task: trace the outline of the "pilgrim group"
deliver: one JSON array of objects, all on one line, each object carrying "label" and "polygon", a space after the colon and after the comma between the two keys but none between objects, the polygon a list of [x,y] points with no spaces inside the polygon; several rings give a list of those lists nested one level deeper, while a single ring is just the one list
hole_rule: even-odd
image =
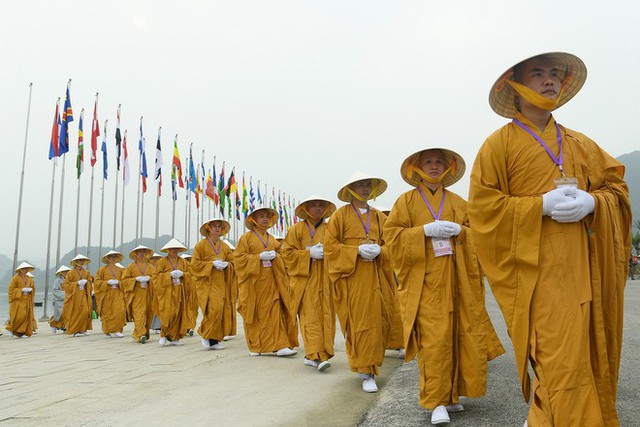
[{"label": "pilgrim group", "polygon": [[[575,55],[556,51],[531,57],[506,70],[491,88],[489,99],[493,111],[512,120],[488,137],[481,147],[472,167],[468,202],[448,189],[465,175],[465,162],[459,154],[447,148],[425,147],[408,156],[400,166],[401,177],[413,188],[399,196],[389,212],[369,205],[388,188],[384,178],[357,171],[336,194],[345,204],[338,208],[327,198],[311,195],[294,209],[299,220],[281,240],[268,232],[278,219],[277,211],[266,206],[253,210],[244,222],[247,230],[234,247],[224,238],[231,224],[218,217],[203,223],[190,261],[179,254],[188,249],[174,238],[161,249],[164,257],[141,245],[129,253],[130,265],[120,266],[124,255],[112,250],[101,259],[104,264],[93,277],[84,267],[91,261],[80,254],[57,272],[51,328],[82,337],[92,328],[92,295],[106,336],[120,338],[127,320],[134,323],[133,340],[142,344],[150,339],[150,330],[160,328],[159,346],[182,345],[182,338],[196,330],[207,350],[223,350],[227,339],[236,334],[236,311],[241,315],[249,355],[295,356],[302,337],[303,363],[322,373],[331,367],[337,318],[346,343],[347,360],[365,392],[378,391],[377,377],[387,349],[392,349],[407,361],[417,358],[420,388],[418,403],[428,411],[432,424],[450,423],[450,413],[465,410],[459,399],[485,396],[487,384],[487,362],[505,353],[485,308],[485,279],[502,311],[513,346],[522,394],[531,407],[524,426],[619,426],[616,408],[617,380],[621,354],[622,310],[630,236],[631,213],[623,166],[589,138],[556,122],[551,112],[569,101],[586,82],[586,65]],[[10,319],[5,329],[15,337],[29,337],[34,330],[32,265],[21,263],[9,287]]]}]

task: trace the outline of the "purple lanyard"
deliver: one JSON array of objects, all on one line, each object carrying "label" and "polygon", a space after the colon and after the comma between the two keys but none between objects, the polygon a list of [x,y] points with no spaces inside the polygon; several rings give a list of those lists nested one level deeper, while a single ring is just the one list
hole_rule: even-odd
[{"label": "purple lanyard", "polygon": [[417,189],[422,197],[433,217],[435,221],[439,221],[442,214],[445,198],[446,192],[447,191],[443,189],[442,196],[440,204],[438,213],[436,214],[426,197],[422,190],[418,187],[417,188]]},{"label": "purple lanyard", "polygon": [[167,259],[170,264],[174,269],[175,270],[179,270],[180,259],[179,256],[175,265],[174,264],[171,260],[170,260],[168,256],[167,255]]},{"label": "purple lanyard", "polygon": [[559,155],[557,158],[544,141],[532,130],[527,126],[521,122],[517,119],[513,119],[513,123],[514,123],[522,129],[529,133],[532,137],[538,141],[541,146],[545,149],[549,156],[554,162],[558,167],[563,178],[565,177],[563,165],[563,155],[562,138],[560,128],[558,124],[554,122],[556,129],[557,138],[557,142],[559,149]]},{"label": "purple lanyard", "polygon": [[367,223],[365,224],[364,220],[363,220],[358,208],[357,209],[353,203],[351,203],[351,205],[359,219],[364,229],[366,236],[367,239],[369,239],[370,229],[370,208],[371,207],[367,206]]},{"label": "purple lanyard", "polygon": [[208,236],[207,238],[206,238],[209,243],[211,247],[218,256],[220,251],[220,246],[221,242],[219,240],[218,249],[216,249],[214,245],[209,238]]},{"label": "purple lanyard", "polygon": [[266,242],[262,240],[262,239],[258,233],[257,233],[253,230],[251,230],[258,238],[262,244],[265,249],[267,249],[269,242],[269,233],[267,233],[267,237]]},{"label": "purple lanyard", "polygon": [[313,241],[316,232],[315,225],[313,229],[310,227],[307,219],[305,219],[304,222],[310,234],[312,241]]},{"label": "purple lanyard", "polygon": [[114,274],[114,272],[108,264],[107,267],[109,271],[115,279],[116,277],[117,279],[117,271],[118,273],[117,266]]},{"label": "purple lanyard", "polygon": [[145,263],[145,267],[144,270],[142,270],[137,262],[135,262],[136,267],[137,267],[141,274],[145,274],[146,272],[147,266],[148,268],[148,264]]}]

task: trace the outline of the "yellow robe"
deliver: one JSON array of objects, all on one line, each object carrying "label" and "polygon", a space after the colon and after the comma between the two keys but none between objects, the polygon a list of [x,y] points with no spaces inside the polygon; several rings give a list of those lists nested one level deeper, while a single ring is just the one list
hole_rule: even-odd
[{"label": "yellow robe", "polygon": [[389,257],[382,238],[382,227],[385,218],[383,214],[374,208],[370,209],[371,215],[369,240],[380,245],[382,249],[380,255],[370,262],[363,260],[358,254],[358,247],[366,240],[363,224],[350,204],[340,208],[330,217],[324,241],[324,252],[327,271],[333,288],[335,307],[346,342],[346,350],[351,370],[358,373],[376,375],[383,361],[387,337],[389,332],[390,314],[382,299],[383,287],[390,287],[389,281],[393,280],[392,272],[383,270],[382,266],[390,264]]},{"label": "yellow robe", "polygon": [[[218,246],[210,244],[207,238],[201,240],[196,244],[190,266],[192,280],[196,290],[198,303],[203,317],[198,332],[202,338],[222,341],[225,335],[225,331],[231,329],[230,325],[224,323],[229,319],[224,317],[224,312],[227,296],[228,283],[233,281],[233,274],[231,266],[232,258],[232,252],[228,245],[218,240]],[[212,263],[216,259],[230,263],[224,270],[220,271],[213,267]]]},{"label": "yellow robe", "polygon": [[[98,270],[95,277],[94,286],[94,292],[96,299],[96,304],[97,312],[101,320],[103,333],[108,334],[121,332],[126,324],[126,309],[127,305],[125,302],[124,289],[121,282],[123,269],[114,266],[105,265]],[[117,288],[112,288],[107,281],[113,279],[120,281]]]},{"label": "yellow robe", "polygon": [[[31,336],[34,329],[34,303],[35,285],[33,279],[25,275],[16,274],[11,280],[8,289],[8,298],[10,306],[9,311],[9,323],[6,324],[5,329],[14,333],[14,335],[19,337],[24,335]],[[32,292],[25,294],[22,293],[22,288],[32,288]]]},{"label": "yellow robe", "polygon": [[[432,410],[439,405],[459,403],[459,396],[480,397],[486,393],[487,373],[487,343],[484,320],[486,313],[484,302],[483,283],[474,248],[469,240],[466,202],[454,193],[446,190],[441,219],[458,223],[462,228],[461,234],[450,239],[454,254],[436,257],[433,248],[431,238],[424,236],[423,224],[435,221],[418,190],[414,189],[401,195],[396,202],[384,227],[384,237],[393,261],[399,281],[398,294],[404,326],[406,361],[411,360],[417,353],[420,372],[420,405]],[[438,211],[443,195],[442,186],[433,195],[426,187],[422,187],[423,193],[434,210]],[[495,331],[489,322],[494,335]]]},{"label": "yellow robe", "polygon": [[[237,313],[238,291],[238,280],[234,264],[230,263],[227,268],[229,277],[229,280],[226,281],[224,310],[223,314],[224,336],[235,336],[237,333]],[[231,258],[233,261],[233,250],[231,250]]]},{"label": "yellow robe", "polygon": [[290,315],[290,293],[284,264],[281,255],[277,254],[276,258],[270,261],[272,267],[265,267],[259,257],[260,253],[266,250],[276,250],[280,245],[274,237],[270,235],[261,236],[267,243],[266,249],[254,232],[250,231],[240,237],[234,255],[235,265],[238,277],[238,312],[242,315],[247,344],[249,351],[263,353],[276,351],[287,347],[292,348],[298,346],[295,316]]},{"label": "yellow robe", "polygon": [[141,276],[152,276],[155,269],[150,263],[145,262],[140,267],[135,261],[127,266],[122,275],[121,283],[125,294],[125,302],[127,307],[131,307],[132,311],[134,326],[133,339],[138,342],[142,336],[149,338],[149,331],[153,316],[152,305],[153,294],[151,281],[143,288],[141,283],[136,281],[136,277]]},{"label": "yellow robe", "polygon": [[[188,270],[188,265],[187,261],[179,257],[174,267],[166,256],[159,260],[154,271],[152,278],[152,292],[158,296],[158,305],[159,317],[162,325],[161,330],[161,337],[164,337],[171,341],[179,340],[187,334],[187,331],[190,327],[190,318],[188,312],[188,307],[190,295],[188,290],[191,286],[191,279]],[[175,269],[182,271],[184,274],[180,285],[173,285],[170,273]]]},{"label": "yellow robe", "polygon": [[[533,427],[547,423],[555,426],[574,425],[589,426],[618,425],[615,403],[621,347],[623,298],[630,241],[631,217],[627,187],[623,179],[624,167],[584,135],[561,126],[566,176],[578,178],[578,188],[590,193],[595,199],[595,212],[576,223],[559,223],[542,214],[542,194],[555,188],[554,180],[560,177],[559,171],[544,149],[525,131],[510,122],[487,139],[478,154],[472,171],[469,204],[469,215],[480,261],[505,318],[513,344],[524,398],[528,401],[530,396],[529,359],[534,369],[534,395],[529,416],[529,425]],[[555,122],[552,118],[540,135],[557,157],[560,151],[556,141]],[[520,113],[517,118],[532,129],[537,128]]]},{"label": "yellow robe", "polygon": [[[62,288],[65,292],[65,299],[63,307],[62,319],[64,320],[67,335],[72,335],[78,332],[85,332],[92,329],[92,320],[91,316],[92,310],[92,287],[93,279],[87,270],[82,268],[79,272],[75,267],[66,274]],[[87,280],[84,290],[80,290],[78,286],[77,281],[82,279]]]},{"label": "yellow robe", "polygon": [[[289,231],[281,248],[282,257],[285,263],[289,277],[292,295],[291,302],[291,314],[299,316],[300,328],[303,340],[306,357],[311,360],[327,360],[334,356],[335,320],[335,312],[331,287],[326,274],[323,260],[313,260],[307,247],[323,242],[327,226],[323,222],[318,228],[306,221],[295,224]],[[313,238],[306,224],[315,232]]]}]

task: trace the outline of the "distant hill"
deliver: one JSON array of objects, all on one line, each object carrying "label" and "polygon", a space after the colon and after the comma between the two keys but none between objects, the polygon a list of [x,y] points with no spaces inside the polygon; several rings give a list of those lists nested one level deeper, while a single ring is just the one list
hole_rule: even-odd
[{"label": "distant hill", "polygon": [[624,164],[626,169],[625,174],[625,179],[629,188],[632,211],[634,220],[640,219],[640,150],[635,151],[622,155],[617,158],[620,162]]}]

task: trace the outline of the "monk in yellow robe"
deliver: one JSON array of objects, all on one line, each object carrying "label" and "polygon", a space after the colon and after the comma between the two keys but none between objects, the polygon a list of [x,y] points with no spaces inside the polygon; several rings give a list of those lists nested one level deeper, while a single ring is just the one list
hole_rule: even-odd
[{"label": "monk in yellow robe", "polygon": [[[186,288],[188,297],[187,309],[188,323],[189,327],[186,333],[190,336],[193,336],[198,316],[198,301],[195,286],[195,282],[191,281],[190,285]],[[192,255],[185,253],[180,256],[185,260],[186,260],[189,267],[192,259]]]},{"label": "monk in yellow robe", "polygon": [[229,266],[231,261],[231,251],[228,245],[222,242],[221,237],[227,234],[230,229],[230,223],[222,218],[214,218],[204,223],[200,228],[200,234],[205,237],[196,244],[190,268],[193,283],[196,290],[198,303],[202,314],[202,318],[198,333],[201,337],[202,346],[209,350],[221,350],[225,348],[222,342],[225,336],[224,309],[227,292],[227,282],[234,280]]},{"label": "monk in yellow robe", "polygon": [[139,245],[130,252],[128,257],[134,261],[127,266],[122,275],[122,286],[125,293],[125,299],[126,305],[131,307],[134,325],[133,336],[134,341],[144,344],[149,340],[149,332],[153,316],[152,307],[152,300],[151,277],[154,272],[154,267],[149,263],[148,259],[154,253],[151,249],[143,245]]},{"label": "monk in yellow robe", "polygon": [[[233,263],[230,263],[227,269],[231,279],[225,282],[225,300],[223,312],[223,320],[224,336],[223,340],[226,341],[237,334],[237,312],[238,290],[238,280],[235,267]],[[235,248],[227,239],[221,239],[228,248],[232,252],[229,255],[232,259]]]},{"label": "monk in yellow robe", "polygon": [[26,274],[36,269],[31,265],[23,261],[15,271],[16,273],[11,280],[8,287],[9,313],[9,321],[5,327],[9,335],[18,338],[28,338],[33,334],[34,328],[34,303],[35,285],[33,279]]},{"label": "monk in yellow robe", "polygon": [[403,162],[401,172],[403,179],[416,188],[401,195],[395,203],[384,226],[384,238],[392,258],[399,284],[398,295],[404,326],[406,361],[412,360],[417,354],[420,373],[420,405],[431,411],[431,424],[449,423],[449,413],[465,410],[458,397],[481,397],[486,393],[487,373],[487,340],[485,334],[484,284],[473,245],[469,238],[466,201],[446,188],[462,178],[466,165],[458,153],[445,149],[426,149],[414,153]]},{"label": "monk in yellow robe", "polygon": [[190,319],[188,313],[189,294],[187,288],[191,286],[191,280],[187,261],[180,257],[179,253],[188,250],[185,246],[175,239],[173,239],[160,250],[168,255],[158,261],[151,279],[153,293],[158,295],[158,305],[159,317],[162,325],[159,346],[173,345],[177,346],[182,345],[181,339],[186,335],[190,324]]},{"label": "monk in yellow robe", "polygon": [[245,221],[245,227],[250,230],[240,237],[234,255],[234,260],[238,277],[238,312],[242,315],[246,340],[250,355],[273,354],[280,356],[292,356],[298,352],[294,349],[298,344],[295,317],[290,314],[290,293],[284,263],[281,256],[276,251],[279,247],[278,241],[266,230],[275,224],[278,218],[277,210],[265,207],[261,207],[252,211]]},{"label": "monk in yellow robe", "polygon": [[56,272],[56,275],[52,291],[52,298],[53,314],[50,318],[49,323],[52,329],[52,332],[55,333],[59,330],[64,330],[64,322],[62,316],[63,305],[65,297],[65,293],[62,289],[62,284],[64,281],[66,274],[71,269],[63,264]]},{"label": "monk in yellow robe", "polygon": [[90,259],[83,255],[79,254],[70,261],[72,269],[68,272],[62,285],[65,295],[62,317],[64,319],[66,330],[66,334],[78,337],[88,335],[87,331],[92,329],[92,292],[93,276],[83,267],[90,263]]},{"label": "monk in yellow robe", "polygon": [[302,335],[305,353],[304,364],[313,367],[322,372],[331,366],[329,359],[334,356],[335,312],[330,283],[325,272],[323,243],[325,232],[327,227],[325,221],[336,210],[336,206],[330,201],[317,196],[312,196],[296,206],[295,215],[303,220],[295,224],[288,232],[281,250],[282,255],[289,276],[292,295],[291,302],[291,313],[299,317],[300,331]]},{"label": "monk in yellow robe", "polygon": [[382,229],[385,217],[381,212],[369,206],[368,199],[374,199],[385,191],[388,185],[384,180],[361,172],[356,172],[338,192],[338,198],[348,204],[338,209],[330,218],[324,240],[324,252],[327,271],[333,290],[335,307],[346,342],[346,352],[351,370],[357,373],[362,381],[363,390],[370,393],[379,391],[375,378],[383,361],[390,322],[390,314],[382,300],[383,287],[390,287],[389,281],[393,280],[392,271],[383,269],[383,265],[390,265],[387,250],[383,248]]},{"label": "monk in yellow robe", "polygon": [[[157,334],[161,331],[161,324],[158,313],[159,313],[158,304],[157,293],[151,292],[152,301],[151,302],[153,314],[153,317],[150,328],[152,330]],[[155,268],[157,263],[163,256],[154,252],[148,259],[150,265]]]},{"label": "monk in yellow robe", "polygon": [[[616,395],[622,340],[622,314],[631,222],[628,191],[624,178],[624,167],[586,136],[558,124],[550,112],[572,99],[586,80],[586,65],[577,57],[569,53],[555,52],[535,56],[517,64],[502,75],[490,91],[490,104],[497,114],[514,120],[488,137],[478,153],[472,172],[469,199],[469,218],[480,262],[503,313],[513,344],[523,394],[530,407],[527,423],[531,426],[617,426]],[[528,368],[530,362],[533,369],[533,399]]]},{"label": "monk in yellow robe", "polygon": [[124,259],[122,254],[113,250],[102,256],[102,262],[106,264],[97,271],[94,283],[94,292],[96,299],[96,304],[97,312],[101,320],[103,333],[108,337],[123,337],[122,331],[126,323],[126,307],[124,290],[120,282],[122,278],[123,269],[115,265]]}]

